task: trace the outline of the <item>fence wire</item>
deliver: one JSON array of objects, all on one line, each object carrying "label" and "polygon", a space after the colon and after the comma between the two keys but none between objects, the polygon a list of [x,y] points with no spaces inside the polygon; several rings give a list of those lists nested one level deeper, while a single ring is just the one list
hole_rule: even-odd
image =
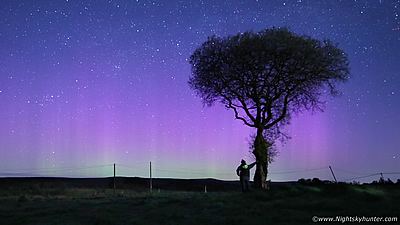
[{"label": "fence wire", "polygon": [[[30,168],[16,169],[0,170],[0,176],[5,177],[5,176],[9,177],[34,176],[40,177],[41,176],[48,176],[58,172],[63,172],[67,173],[64,176],[74,171],[80,171],[85,170],[86,172],[89,170],[104,168],[110,168],[110,176],[111,176],[114,164],[108,164],[106,165],[80,166],[81,167],[67,167],[45,168]],[[211,175],[218,177],[223,177],[235,175],[235,171],[229,172],[225,171],[218,173],[219,172],[203,171],[199,171],[199,169],[187,168],[179,168],[169,167],[168,169],[162,168],[153,167],[152,172],[158,172],[176,174],[195,175],[207,177]],[[344,181],[344,182],[353,180],[354,181],[361,179],[377,176],[390,175],[400,175],[400,172],[384,172],[380,173],[364,174],[357,172],[344,170],[336,168],[332,168],[334,172],[346,173],[347,174],[358,175],[352,177],[342,178],[341,176],[337,176],[339,181]],[[331,173],[328,166],[326,167],[300,169],[285,171],[271,172],[267,174],[272,175],[297,174],[300,180],[302,175],[311,173],[310,172],[326,170],[327,173]],[[135,172],[131,173],[133,174],[139,171],[144,172],[149,171],[149,166],[132,166],[121,164],[115,164],[117,168],[124,168]],[[64,175],[60,174],[62,175],[56,175],[59,177]],[[101,176],[95,176],[98,177],[103,177]]]}]

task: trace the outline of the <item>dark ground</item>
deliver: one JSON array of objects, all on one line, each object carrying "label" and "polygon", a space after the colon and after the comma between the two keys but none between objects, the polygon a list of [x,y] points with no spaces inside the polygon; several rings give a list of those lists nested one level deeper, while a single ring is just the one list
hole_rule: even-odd
[{"label": "dark ground", "polygon": [[[224,181],[213,179],[179,179],[157,178],[152,178],[152,184],[153,190],[157,191],[159,189],[163,190],[176,191],[204,192],[206,186],[207,192],[212,192],[241,191],[239,181]],[[71,188],[114,188],[114,177],[104,178],[53,178],[39,177],[37,178],[0,178],[0,187],[11,186],[24,186],[33,184],[37,184],[48,187],[56,187],[62,185]],[[144,191],[149,190],[150,184],[150,179],[146,178],[132,177],[116,177],[115,182],[116,189],[133,189],[139,191]]]},{"label": "dark ground", "polygon": [[[306,182],[270,183],[270,190],[253,190],[247,193],[241,193],[240,184],[236,181],[222,181],[211,179],[182,180],[176,179],[153,179],[153,192],[149,194],[149,179],[141,178],[128,178],[120,177],[115,180],[117,189],[113,190],[114,182],[113,178],[78,179],[74,178],[0,178],[0,224],[141,224],[199,224],[215,225],[228,224],[314,224],[313,219],[316,215],[319,218],[330,217],[337,221],[324,223],[331,224],[400,224],[400,185],[394,184],[371,184],[367,185],[323,183],[319,181],[315,182]],[[389,218],[391,222],[380,223],[372,222],[344,221],[356,217],[364,217]],[[204,193],[206,185],[208,193]]]}]

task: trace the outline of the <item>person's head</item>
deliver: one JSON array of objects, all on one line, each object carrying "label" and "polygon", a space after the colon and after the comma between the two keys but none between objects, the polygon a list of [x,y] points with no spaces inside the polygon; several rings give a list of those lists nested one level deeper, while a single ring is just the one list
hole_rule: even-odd
[{"label": "person's head", "polygon": [[246,165],[246,161],[243,159],[242,158],[241,163],[242,165]]}]

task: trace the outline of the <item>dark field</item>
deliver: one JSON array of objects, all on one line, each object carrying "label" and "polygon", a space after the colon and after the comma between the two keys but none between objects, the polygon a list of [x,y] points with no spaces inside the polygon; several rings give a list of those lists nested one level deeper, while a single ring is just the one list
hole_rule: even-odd
[{"label": "dark field", "polygon": [[[142,225],[155,224],[244,224],[248,225],[263,224],[313,224],[312,216],[325,217],[330,217],[350,220],[355,217],[377,217],[389,218],[392,222],[381,223],[367,222],[361,224],[400,224],[400,185],[361,185],[339,184],[305,184],[291,183],[271,184],[271,189],[266,191],[253,191],[241,194],[239,182],[226,182],[208,179],[202,180],[184,180],[154,179],[153,184],[153,194],[149,193],[148,186],[149,180],[139,178],[118,178],[116,182],[117,190],[112,190],[114,183],[111,178],[97,179],[70,179],[52,178],[10,179],[2,178],[0,182],[0,224],[138,224]],[[360,224],[358,221],[346,221],[345,224]],[[207,193],[204,193],[204,186],[207,186]],[[336,222],[319,222],[331,224]],[[335,224],[343,224],[341,220]]]}]

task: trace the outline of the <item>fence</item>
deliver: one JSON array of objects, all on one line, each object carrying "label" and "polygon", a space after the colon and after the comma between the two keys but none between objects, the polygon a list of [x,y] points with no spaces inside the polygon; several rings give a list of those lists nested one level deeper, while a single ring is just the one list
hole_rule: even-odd
[{"label": "fence", "polygon": [[[169,167],[168,169],[162,168],[153,168],[151,172],[148,163],[142,166],[132,166],[121,164],[112,164],[92,166],[76,167],[39,168],[32,168],[8,170],[0,170],[0,177],[101,177],[122,176],[132,177],[137,176],[147,177],[152,173],[156,175],[159,174],[165,174],[167,173],[176,175],[169,178],[180,178],[184,177],[195,178],[211,178],[210,173],[205,171],[200,171],[196,169],[186,168],[177,168]],[[326,179],[342,182],[348,182],[359,181],[368,178],[376,180],[388,178],[389,176],[395,181],[394,177],[398,179],[400,174],[400,172],[380,172],[368,174],[358,173],[327,166],[325,167],[313,168],[284,171],[272,171],[268,174],[270,178],[277,177],[284,175],[294,175],[297,179],[304,178],[319,178],[318,174],[324,173],[328,178]],[[222,171],[222,173],[212,173],[212,177],[218,179],[222,177],[231,177],[236,178],[233,171]],[[102,173],[98,174],[101,169]],[[118,172],[122,170],[126,172]]]}]

